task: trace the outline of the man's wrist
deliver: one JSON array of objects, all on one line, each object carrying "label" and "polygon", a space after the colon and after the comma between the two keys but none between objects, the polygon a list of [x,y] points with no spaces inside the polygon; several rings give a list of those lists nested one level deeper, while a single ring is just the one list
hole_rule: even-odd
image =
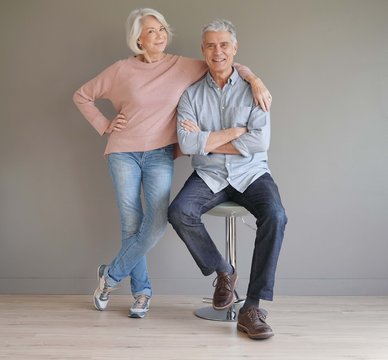
[{"label": "man's wrist", "polygon": [[230,133],[230,135],[231,141],[238,138],[240,135],[241,137],[241,128],[235,127],[234,128],[230,128],[226,130]]}]

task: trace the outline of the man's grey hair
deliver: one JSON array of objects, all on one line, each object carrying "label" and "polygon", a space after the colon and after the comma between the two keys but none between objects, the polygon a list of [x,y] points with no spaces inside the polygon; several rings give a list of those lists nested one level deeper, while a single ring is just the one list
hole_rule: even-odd
[{"label": "man's grey hair", "polygon": [[237,39],[235,27],[230,21],[223,19],[216,19],[204,26],[202,30],[202,41],[204,38],[204,36],[206,32],[216,32],[225,31],[230,32],[233,45],[237,45]]}]

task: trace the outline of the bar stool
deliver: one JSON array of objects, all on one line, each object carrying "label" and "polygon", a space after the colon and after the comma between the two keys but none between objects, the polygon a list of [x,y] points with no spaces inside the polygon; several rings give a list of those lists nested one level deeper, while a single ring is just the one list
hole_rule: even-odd
[{"label": "bar stool", "polygon": [[[220,217],[225,217],[225,222],[226,226],[225,233],[225,258],[237,271],[236,264],[236,218],[249,214],[248,210],[234,202],[229,201],[219,204],[205,214]],[[229,308],[222,310],[215,310],[212,306],[208,307],[204,307],[197,310],[193,313],[197,316],[204,319],[218,321],[237,321],[237,317],[238,311],[245,299],[240,298],[236,290],[235,291],[235,301]],[[213,298],[204,298],[203,302],[211,302]]]}]

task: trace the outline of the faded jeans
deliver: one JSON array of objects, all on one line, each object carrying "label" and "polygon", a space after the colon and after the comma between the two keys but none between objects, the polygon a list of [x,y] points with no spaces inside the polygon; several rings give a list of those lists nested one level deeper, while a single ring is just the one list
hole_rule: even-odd
[{"label": "faded jeans", "polygon": [[[141,294],[151,296],[152,292],[146,262],[146,254],[162,237],[167,227],[167,215],[173,172],[173,144],[163,148],[142,152],[130,152],[112,153],[108,155],[108,163],[116,195],[116,200],[120,215],[122,245],[117,255],[106,270],[107,281],[109,286],[115,286],[128,275],[131,279],[131,291],[135,297]],[[141,188],[143,188],[143,203],[141,196]]]}]

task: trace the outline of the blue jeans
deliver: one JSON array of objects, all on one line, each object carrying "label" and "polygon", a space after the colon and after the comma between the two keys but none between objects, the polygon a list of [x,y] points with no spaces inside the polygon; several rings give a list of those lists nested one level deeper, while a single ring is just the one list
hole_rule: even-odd
[{"label": "blue jeans", "polygon": [[247,296],[253,299],[272,300],[276,268],[284,234],[287,219],[277,187],[270,174],[266,173],[253,182],[242,194],[230,186],[217,193],[213,193],[203,180],[194,172],[189,178],[180,192],[169,207],[168,216],[169,221],[186,245],[197,264],[204,275],[211,275],[223,259],[201,220],[202,215],[217,205],[227,200],[231,200],[247,208],[256,219],[257,228]]},{"label": "blue jeans", "polygon": [[[163,237],[167,224],[167,215],[173,172],[173,144],[163,148],[144,152],[130,152],[112,153],[108,155],[108,163],[116,195],[116,200],[120,215],[122,245],[117,255],[106,270],[107,281],[109,286],[114,286],[127,276],[131,277],[131,291],[134,296],[142,294],[151,296],[152,292],[146,264],[146,253]],[[141,189],[143,188],[143,204],[141,197]]]}]

